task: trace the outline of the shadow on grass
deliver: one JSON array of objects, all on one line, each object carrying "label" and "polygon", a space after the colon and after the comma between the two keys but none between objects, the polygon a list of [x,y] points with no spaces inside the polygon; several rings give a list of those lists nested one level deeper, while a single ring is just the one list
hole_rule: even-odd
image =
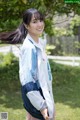
[{"label": "shadow on grass", "polygon": [[[60,103],[66,105],[67,105],[73,108],[79,108],[80,106],[80,92],[79,94],[80,88],[80,68],[67,67],[67,66],[51,64],[52,71],[53,75],[53,87],[55,103]],[[21,95],[20,85],[18,73],[19,69],[18,66],[18,62],[16,62],[9,65],[2,67],[0,67],[0,105],[5,107],[5,108],[22,109],[23,107],[23,105]]]},{"label": "shadow on grass", "polygon": [[53,91],[54,89],[54,95],[55,103],[59,103],[70,106],[72,108],[80,108],[80,92],[79,94],[80,88],[80,84],[75,84],[77,85],[73,84],[75,85],[66,85],[55,87],[54,87]]},{"label": "shadow on grass", "polygon": [[16,92],[12,91],[14,92],[5,91],[5,88],[2,92],[1,90],[0,97],[0,105],[4,107],[5,108],[9,108],[18,109],[22,109],[23,107],[21,97],[20,91],[18,92]]},{"label": "shadow on grass", "polygon": [[53,82],[53,91],[54,95],[55,103],[59,103],[70,106],[72,108],[80,108],[80,92],[79,94],[80,88],[80,67],[74,67],[68,66],[57,64],[53,65],[55,67],[51,68],[53,69],[53,79],[54,77]]},{"label": "shadow on grass", "polygon": [[18,62],[15,62],[9,65],[3,66],[0,67],[0,105],[6,108],[20,109],[24,107],[23,106],[21,94],[21,89],[18,73],[19,69],[18,66]]}]

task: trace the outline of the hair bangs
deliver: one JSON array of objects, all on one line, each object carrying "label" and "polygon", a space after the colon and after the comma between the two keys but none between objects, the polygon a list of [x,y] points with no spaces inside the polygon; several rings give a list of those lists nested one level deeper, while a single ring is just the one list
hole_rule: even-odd
[{"label": "hair bangs", "polygon": [[44,17],[43,14],[42,14],[38,11],[34,13],[34,17],[37,21],[38,20],[44,21]]}]

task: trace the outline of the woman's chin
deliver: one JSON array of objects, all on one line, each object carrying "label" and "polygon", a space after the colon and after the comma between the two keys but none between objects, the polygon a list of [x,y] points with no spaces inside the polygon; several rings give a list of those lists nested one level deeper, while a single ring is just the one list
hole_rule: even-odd
[{"label": "woman's chin", "polygon": [[39,37],[43,32],[44,31],[40,32],[42,31],[38,32]]}]

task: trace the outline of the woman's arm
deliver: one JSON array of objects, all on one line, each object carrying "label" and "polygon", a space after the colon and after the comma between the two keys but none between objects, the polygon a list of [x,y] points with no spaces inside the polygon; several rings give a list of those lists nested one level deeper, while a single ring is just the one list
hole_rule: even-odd
[{"label": "woman's arm", "polygon": [[21,58],[22,57],[20,61],[20,71],[23,71],[21,72],[23,73],[20,72],[21,84],[26,84],[26,94],[29,99],[31,103],[37,110],[41,110],[47,108],[46,102],[42,96],[41,95],[39,91],[38,84],[36,87],[36,81],[38,81],[38,73],[37,62],[38,64],[37,58],[37,54],[36,49],[26,48],[23,52],[22,50],[22,54]]}]

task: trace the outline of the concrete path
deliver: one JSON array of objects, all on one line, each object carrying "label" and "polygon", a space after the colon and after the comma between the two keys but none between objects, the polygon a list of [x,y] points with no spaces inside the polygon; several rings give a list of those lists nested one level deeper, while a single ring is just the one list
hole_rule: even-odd
[{"label": "concrete path", "polygon": [[0,53],[7,54],[5,53],[11,52],[17,57],[19,57],[19,46],[14,45],[10,45],[8,46],[0,47]]},{"label": "concrete path", "polygon": [[[80,66],[80,57],[71,56],[73,57],[68,56],[64,57],[66,56],[48,56],[49,59],[53,59],[56,63],[64,64],[74,66]],[[0,52],[5,54],[9,52],[11,52],[17,57],[19,57],[19,53],[20,49],[19,51],[20,47],[18,44],[18,46],[16,45],[10,45],[8,46],[0,47]],[[76,63],[76,61],[77,61],[77,62]]]}]

